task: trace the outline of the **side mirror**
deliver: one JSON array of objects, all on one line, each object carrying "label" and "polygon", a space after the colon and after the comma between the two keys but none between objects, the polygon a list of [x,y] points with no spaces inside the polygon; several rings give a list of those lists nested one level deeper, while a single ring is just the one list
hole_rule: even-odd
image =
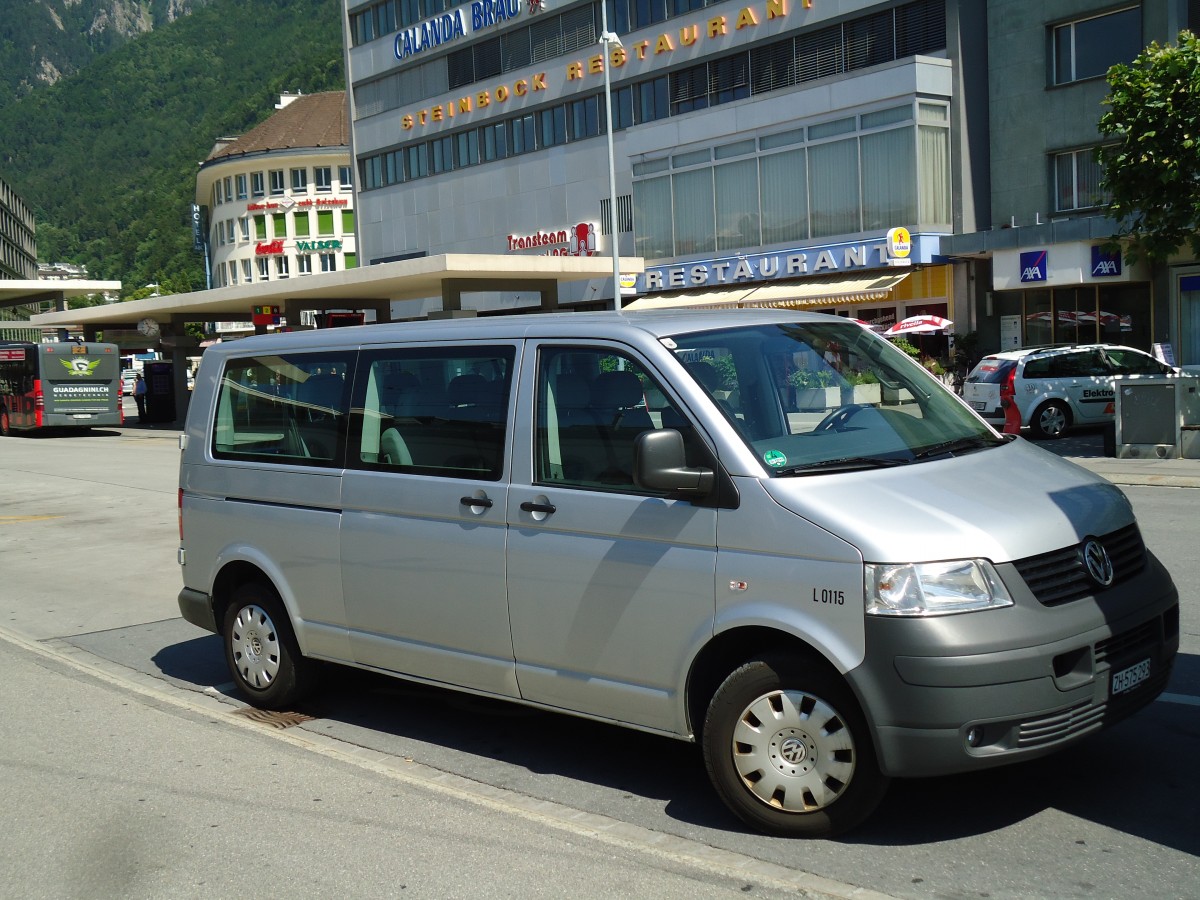
[{"label": "side mirror", "polygon": [[715,475],[712,469],[700,467],[687,467],[683,437],[676,429],[665,429],[643,431],[635,440],[634,479],[639,487],[662,491],[703,495],[711,492],[715,483]]}]

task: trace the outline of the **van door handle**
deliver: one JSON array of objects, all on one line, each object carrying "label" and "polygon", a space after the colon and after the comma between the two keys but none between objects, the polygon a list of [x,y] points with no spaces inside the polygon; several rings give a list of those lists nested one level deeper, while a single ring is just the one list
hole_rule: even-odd
[{"label": "van door handle", "polygon": [[460,504],[465,506],[489,508],[493,507],[493,501],[488,498],[478,498],[466,496],[460,498]]},{"label": "van door handle", "polygon": [[537,503],[529,501],[525,501],[520,504],[520,509],[527,512],[549,514],[556,512],[556,508],[553,504],[547,503]]}]

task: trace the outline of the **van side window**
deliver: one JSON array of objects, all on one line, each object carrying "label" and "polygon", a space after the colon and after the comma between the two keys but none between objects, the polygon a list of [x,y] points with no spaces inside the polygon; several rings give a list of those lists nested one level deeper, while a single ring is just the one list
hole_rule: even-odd
[{"label": "van side window", "polygon": [[498,480],[502,473],[515,348],[508,346],[394,349],[365,353],[360,368],[360,395],[355,398],[355,409],[361,409],[357,439],[357,464],[370,469],[469,479]]},{"label": "van side window", "polygon": [[646,493],[635,486],[633,476],[634,440],[647,429],[674,428],[683,434],[690,464],[704,456],[698,452],[699,441],[690,422],[667,397],[658,384],[629,356],[596,348],[543,348],[539,357],[536,422],[535,479],[536,483]]},{"label": "van side window", "polygon": [[229,360],[219,387],[212,454],[219,458],[265,461],[299,465],[340,466],[344,451],[345,426],[353,356],[348,354],[291,354],[284,356],[263,356]]}]

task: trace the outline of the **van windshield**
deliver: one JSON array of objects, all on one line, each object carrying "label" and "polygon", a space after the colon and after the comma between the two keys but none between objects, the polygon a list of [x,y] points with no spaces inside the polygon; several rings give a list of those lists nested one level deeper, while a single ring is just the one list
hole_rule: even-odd
[{"label": "van windshield", "polygon": [[816,321],[774,325],[760,325],[671,336],[675,355],[761,460],[776,476],[803,475],[900,465],[984,450],[1004,442],[907,354],[855,322]]}]

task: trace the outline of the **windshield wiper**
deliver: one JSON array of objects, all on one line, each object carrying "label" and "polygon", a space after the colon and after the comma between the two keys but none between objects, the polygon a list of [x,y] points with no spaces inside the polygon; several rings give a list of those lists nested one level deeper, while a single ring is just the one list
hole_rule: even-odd
[{"label": "windshield wiper", "polygon": [[932,445],[915,452],[913,458],[917,460],[926,459],[936,456],[976,451],[1001,444],[1005,441],[989,437],[975,436],[955,439]]},{"label": "windshield wiper", "polygon": [[887,457],[861,456],[849,456],[799,464],[775,471],[776,475],[810,474],[819,472],[860,470],[865,469],[890,467],[907,464],[910,460]]}]

